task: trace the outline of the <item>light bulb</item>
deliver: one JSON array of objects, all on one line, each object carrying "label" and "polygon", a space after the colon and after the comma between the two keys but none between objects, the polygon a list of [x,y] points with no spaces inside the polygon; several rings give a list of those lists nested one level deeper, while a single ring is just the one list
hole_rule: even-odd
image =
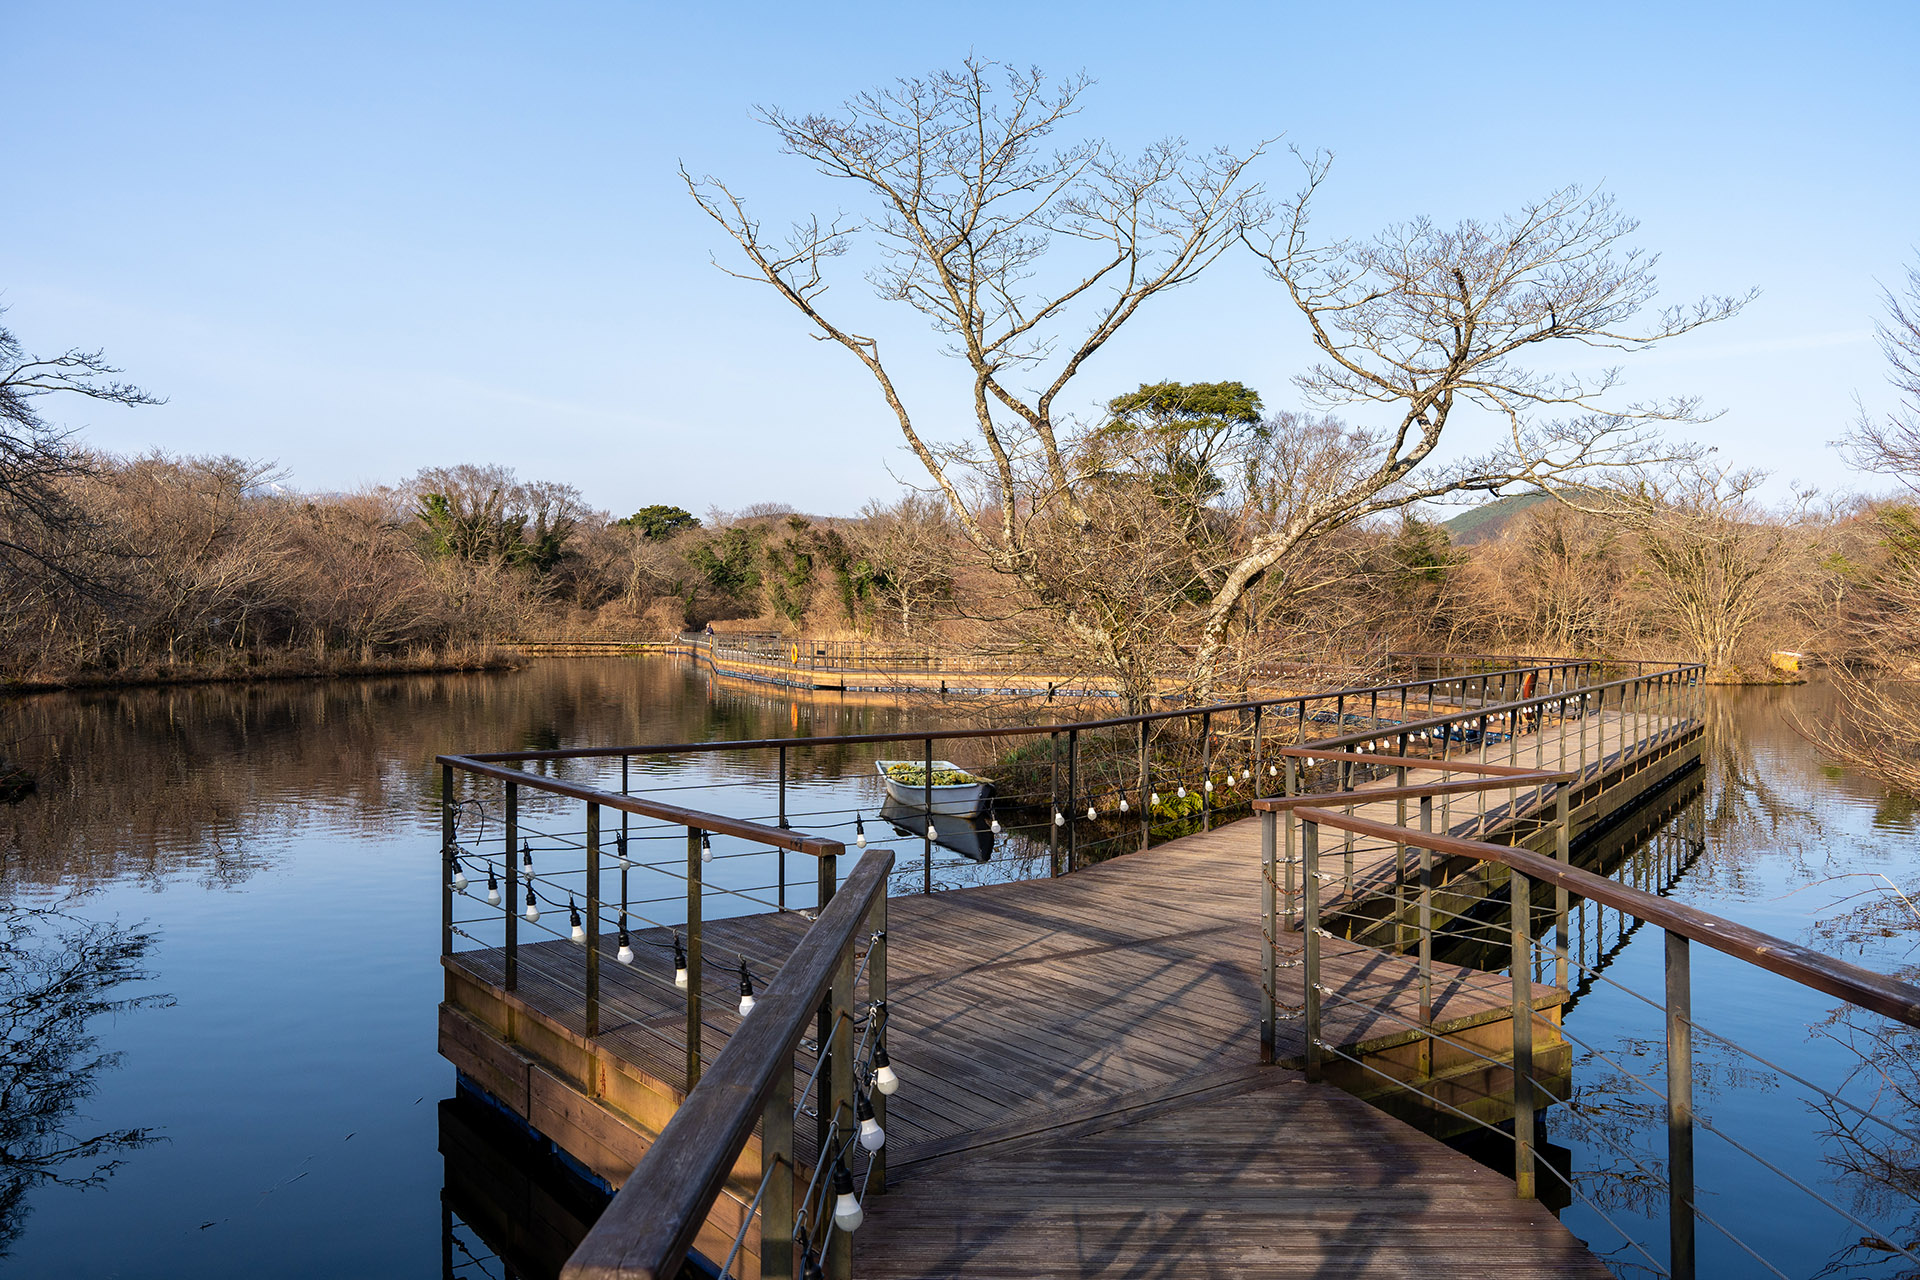
[{"label": "light bulb", "polygon": [[533,865],[532,853],[529,841],[523,840],[522,856],[523,868],[530,871]]},{"label": "light bulb", "polygon": [[1277,765],[1273,765],[1269,764],[1269,776],[1274,777],[1278,776],[1278,770]]},{"label": "light bulb", "polygon": [[502,899],[496,877],[490,868],[488,878],[488,885],[486,900],[489,905],[499,905]]},{"label": "light bulb", "polygon": [[866,847],[867,842],[863,820],[860,815],[856,815],[855,832],[855,845],[862,848]]},{"label": "light bulb", "polygon": [[858,1139],[861,1146],[870,1152],[879,1150],[884,1144],[885,1138],[884,1130],[878,1122],[868,1096],[863,1093],[858,1095],[856,1112],[859,1124]]},{"label": "light bulb", "polygon": [[1089,804],[1087,811],[1087,818],[1090,820],[1097,820],[1097,811],[1094,805]]},{"label": "light bulb", "polygon": [[1054,825],[1057,827],[1064,826],[1065,820],[1064,815],[1057,810],[1054,814]]},{"label": "light bulb", "polygon": [[630,861],[628,855],[628,834],[623,830],[617,834],[617,856],[620,867],[623,871],[630,868]]},{"label": "light bulb", "polygon": [[527,895],[524,917],[529,923],[537,922],[539,918],[539,911],[533,889],[529,887]]},{"label": "light bulb", "polygon": [[1186,795],[1186,791],[1183,784],[1182,784],[1177,787],[1176,794],[1177,798],[1184,799]]},{"label": "light bulb", "polygon": [[676,932],[673,939],[675,971],[674,978],[676,987],[683,990],[688,987],[688,959],[682,943]]},{"label": "light bulb", "polygon": [[938,840],[938,831],[937,827],[933,821],[929,819],[926,834],[929,840]]},{"label": "light bulb", "polygon": [[990,830],[992,834],[997,835],[1002,834],[1003,829],[996,816],[990,819]]},{"label": "light bulb", "polygon": [[876,1046],[873,1058],[875,1069],[873,1077],[873,1085],[883,1096],[890,1096],[898,1090],[901,1082],[891,1063],[884,1046]]},{"label": "light bulb", "polygon": [[456,857],[454,861],[454,873],[451,883],[453,890],[457,892],[464,892],[469,883],[462,864]]},{"label": "light bulb", "polygon": [[738,1012],[743,1017],[750,1013],[756,1004],[751,976],[743,958],[740,967],[740,996],[738,1004]]},{"label": "light bulb", "polygon": [[570,935],[571,941],[577,944],[584,944],[587,940],[587,935],[579,912],[572,899],[569,900]]},{"label": "light bulb", "polygon": [[834,1187],[836,1198],[833,1213],[835,1225],[844,1231],[851,1232],[857,1229],[864,1221],[864,1213],[854,1193],[851,1176],[842,1163],[836,1160],[834,1176]]},{"label": "light bulb", "polygon": [[1214,785],[1210,778],[1204,783],[1205,792],[1210,793],[1214,790]]},{"label": "light bulb", "polygon": [[1122,814],[1129,812],[1129,802],[1124,796],[1119,803],[1119,809]]},{"label": "light bulb", "polygon": [[1243,768],[1240,775],[1242,781],[1250,780],[1252,775],[1250,768]]},{"label": "light bulb", "polygon": [[623,926],[618,933],[618,949],[615,957],[618,963],[625,965],[632,965],[634,958],[634,953],[631,947],[628,931]]},{"label": "light bulb", "polygon": [[1157,791],[1150,794],[1150,806],[1159,806],[1161,802],[1159,793]]},{"label": "light bulb", "polygon": [[703,832],[701,838],[701,862],[710,863],[714,857],[712,849],[710,836]]}]

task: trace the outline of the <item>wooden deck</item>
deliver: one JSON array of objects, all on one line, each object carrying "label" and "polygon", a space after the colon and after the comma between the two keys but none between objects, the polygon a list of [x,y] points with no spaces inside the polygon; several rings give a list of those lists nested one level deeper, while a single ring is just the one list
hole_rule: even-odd
[{"label": "wooden deck", "polygon": [[[905,1085],[888,1102],[888,1194],[874,1199],[855,1246],[857,1276],[1170,1274],[1295,1275],[1607,1275],[1539,1203],[1514,1199],[1513,1183],[1335,1086],[1307,1083],[1291,1070],[1305,1055],[1297,1020],[1279,1024],[1278,1067],[1257,1066],[1260,965],[1259,824],[1245,820],[1054,878],[895,898],[889,902],[889,1051]],[[520,947],[518,990],[503,995],[503,953],[480,949],[450,956],[442,1051],[549,1133],[537,1113],[542,1054],[599,1053],[676,1101],[684,1065],[684,998],[672,987],[665,934],[634,934],[635,966],[614,964],[611,937],[602,938],[600,1034],[585,1038],[584,949],[559,941]],[[1326,1039],[1388,1072],[1410,1072],[1416,1006],[1413,962],[1338,938],[1325,944]],[[808,926],[805,917],[781,913],[707,922],[703,1054],[711,1061],[738,1025],[729,984],[740,955],[762,977],[775,971]],[[1505,1039],[1511,987],[1503,975],[1435,964],[1435,1026],[1493,1054]],[[1510,1074],[1467,1050],[1430,1068],[1456,1072],[1458,1105],[1485,1117],[1511,1087]],[[573,1153],[617,1185],[633,1163],[634,1145],[579,1114],[554,1121],[601,1134],[598,1148]],[[655,1133],[662,1119],[622,1100],[604,1063],[571,1072],[601,1109]],[[1536,1029],[1537,1063],[1549,1075],[1566,1050],[1551,1027],[1566,993],[1541,984],[1534,1001],[1551,1019]],[[1519,764],[1571,754],[1575,725],[1524,738]],[[521,1046],[518,1067],[470,1043],[480,1028]],[[1374,891],[1392,871],[1392,851],[1374,851],[1355,870]],[[1330,1078],[1362,1093],[1383,1086],[1352,1067]],[[1300,969],[1281,969],[1281,1000],[1296,1003]],[[1323,868],[1334,870],[1339,845],[1323,841]]]}]

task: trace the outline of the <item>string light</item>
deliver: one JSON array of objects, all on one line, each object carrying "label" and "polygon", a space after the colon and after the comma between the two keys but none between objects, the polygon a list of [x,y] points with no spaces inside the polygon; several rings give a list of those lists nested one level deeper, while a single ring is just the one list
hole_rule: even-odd
[{"label": "string light", "polygon": [[1214,785],[1211,779],[1207,779],[1204,784],[1204,788],[1207,793],[1212,793],[1214,789]]},{"label": "string light", "polygon": [[489,865],[488,878],[488,885],[486,900],[489,905],[500,905],[502,899],[497,878]]},{"label": "string light", "polygon": [[687,954],[677,931],[673,937],[674,961],[674,983],[677,988],[685,990],[689,983]]},{"label": "string light", "polygon": [[1269,764],[1269,777],[1278,777],[1278,770],[1277,765]]},{"label": "string light", "polygon": [[1064,826],[1065,819],[1063,814],[1056,810],[1053,816],[1054,825],[1057,827]]},{"label": "string light", "polygon": [[618,963],[625,965],[631,965],[635,957],[631,945],[629,933],[623,922],[618,932],[618,949],[615,957]]},{"label": "string light", "polygon": [[740,964],[740,996],[738,1004],[738,1011],[743,1018],[752,1011],[756,1003],[754,995],[752,978],[743,957]]},{"label": "string light", "polygon": [[529,841],[523,839],[522,858],[523,869],[530,874],[533,868],[533,859]]},{"label": "string light", "polygon": [[1252,775],[1250,768],[1243,767],[1240,776],[1241,780],[1244,781],[1250,780]]},{"label": "string light", "polygon": [[1091,802],[1087,809],[1087,818],[1090,820],[1097,820],[1097,809]]},{"label": "string light", "polygon": [[926,832],[927,840],[937,840],[940,836],[936,825],[930,816],[929,818]]},{"label": "string light", "polygon": [[1186,790],[1183,784],[1177,786],[1176,797],[1183,800],[1186,796]]},{"label": "string light", "polygon": [[991,833],[997,836],[1002,834],[1003,829],[997,817],[997,814],[991,807],[989,811],[990,823],[989,825]]},{"label": "string light", "polygon": [[872,1080],[873,1086],[884,1096],[891,1096],[899,1089],[901,1082],[891,1063],[890,1059],[883,1044],[876,1044],[873,1056],[874,1071]]},{"label": "string light", "polygon": [[1161,801],[1159,793],[1156,791],[1150,794],[1150,806],[1156,807],[1160,805]]},{"label": "string light", "polygon": [[1129,801],[1124,795],[1119,802],[1119,809],[1122,814],[1129,812]]},{"label": "string light", "polygon": [[859,1122],[858,1140],[862,1148],[870,1152],[877,1151],[884,1145],[885,1137],[884,1130],[878,1122],[870,1100],[865,1092],[858,1094],[856,1100],[856,1116]]},{"label": "string light", "polygon": [[864,848],[867,842],[862,815],[856,814],[855,829],[855,843],[857,847]]},{"label": "string light", "polygon": [[630,865],[628,854],[628,833],[623,829],[617,835],[617,855],[620,867],[623,872],[629,869]]},{"label": "string light", "polygon": [[468,884],[468,880],[462,863],[457,854],[450,851],[450,856],[453,867],[453,874],[451,882],[452,889],[457,892],[464,892]]},{"label": "string light", "polygon": [[530,923],[538,922],[539,912],[533,887],[530,883],[527,890],[526,903],[523,917]]},{"label": "string light", "polygon": [[577,944],[584,944],[587,940],[587,935],[583,925],[582,918],[573,899],[570,896],[568,905],[571,930],[570,935],[571,941]]},{"label": "string light", "polygon": [[850,1174],[843,1163],[836,1157],[833,1181],[836,1198],[833,1213],[833,1219],[836,1226],[849,1233],[857,1229],[864,1220],[864,1213],[854,1193],[854,1185]]},{"label": "string light", "polygon": [[710,863],[713,859],[713,854],[710,836],[702,831],[701,836],[701,862]]}]

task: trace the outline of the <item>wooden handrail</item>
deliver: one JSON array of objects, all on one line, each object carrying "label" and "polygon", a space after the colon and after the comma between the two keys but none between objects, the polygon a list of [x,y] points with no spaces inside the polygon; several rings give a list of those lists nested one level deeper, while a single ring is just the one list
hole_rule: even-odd
[{"label": "wooden handrail", "polygon": [[1572,781],[1578,773],[1527,770],[1505,773],[1501,776],[1470,781],[1445,781],[1425,784],[1318,793],[1310,795],[1257,798],[1251,807],[1258,812],[1278,812],[1297,811],[1304,807],[1372,803],[1378,801],[1420,798],[1450,794],[1500,790]]},{"label": "wooden handrail", "polygon": [[836,855],[844,851],[843,842],[804,835],[793,830],[725,816],[556,779],[544,778],[489,762],[496,757],[438,755],[435,762],[448,767],[646,817],[652,817],[702,832],[738,837],[813,856]]},{"label": "wooden handrail", "polygon": [[1300,820],[1437,852],[1498,863],[1534,880],[1564,888],[1572,893],[1657,925],[1670,932],[1910,1026],[1920,1027],[1920,988],[1666,898],[1659,897],[1517,846],[1500,846],[1455,836],[1416,831],[1394,824],[1320,809],[1300,808],[1294,814]]},{"label": "wooden handrail", "polygon": [[[699,753],[713,751],[902,742],[947,741],[967,738],[1035,735],[1114,728],[1209,713],[1214,714],[1418,688],[1484,676],[1523,675],[1528,671],[1554,668],[1529,667],[1460,676],[1449,676],[1379,685],[1362,685],[1316,693],[1215,704],[1096,720],[1033,725],[737,740],[469,753],[457,759],[480,763]],[[1436,726],[1455,720],[1554,700],[1565,695],[1548,695],[1533,700],[1480,707],[1451,716],[1397,726],[1388,732]],[[1333,744],[1349,741],[1365,741],[1382,736],[1382,732],[1321,740]],[[1580,686],[1588,690],[1610,688],[1647,677],[1633,677],[1603,684]],[[1681,664],[1669,669],[1677,673],[1695,669],[1697,664]],[[1560,668],[1588,666],[1588,661],[1555,664]]]},{"label": "wooden handrail", "polygon": [[683,1102],[563,1268],[562,1280],[666,1280],[679,1275],[684,1259],[758,1121],[779,1072],[792,1073],[794,1049],[810,1028],[843,957],[854,944],[871,907],[885,893],[894,858],[890,850],[867,849],[841,888],[806,933],[711,1067]]},{"label": "wooden handrail", "polygon": [[1330,760],[1378,765],[1391,765],[1413,768],[1439,769],[1450,772],[1481,774],[1488,776],[1570,778],[1575,774],[1544,773],[1538,769],[1526,766],[1486,764],[1442,757],[1405,756],[1388,753],[1358,753],[1322,750],[1309,745],[1276,749],[1275,755],[1311,760]]}]

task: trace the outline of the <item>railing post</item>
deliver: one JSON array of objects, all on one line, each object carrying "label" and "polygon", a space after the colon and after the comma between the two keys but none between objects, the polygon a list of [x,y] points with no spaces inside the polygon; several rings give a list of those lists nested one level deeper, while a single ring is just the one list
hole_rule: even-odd
[{"label": "railing post", "polygon": [[[843,1114],[847,1134],[854,1132],[854,1091],[853,984],[854,962],[851,944],[841,954],[829,995],[830,1036],[822,1040],[822,1050],[831,1054],[822,1076],[822,1086],[831,1092],[820,1110],[826,1133],[820,1145],[821,1159],[839,1158]],[[829,1280],[851,1280],[852,1239],[850,1231],[834,1230],[827,1253],[824,1266]]]},{"label": "railing post", "polygon": [[1067,822],[1065,828],[1067,840],[1066,866],[1069,873],[1075,869],[1077,845],[1077,827],[1080,814],[1078,782],[1078,729],[1071,729],[1068,734],[1068,751]]},{"label": "railing post", "polygon": [[600,830],[601,816],[599,803],[587,804],[585,846],[586,859],[585,1026],[584,1034],[589,1038],[597,1037],[600,1030]]},{"label": "railing post", "polygon": [[930,895],[932,890],[931,863],[932,859],[933,836],[936,829],[932,798],[933,751],[932,740],[929,735],[923,742],[923,894]]},{"label": "railing post", "polygon": [[787,816],[787,746],[783,744],[778,747],[778,826],[783,830],[789,827]]},{"label": "railing post", "polygon": [[1048,820],[1050,876],[1059,876],[1058,837],[1060,824],[1058,820],[1061,813],[1058,782],[1059,764],[1059,735],[1057,731],[1049,734],[1050,786],[1050,799]]},{"label": "railing post", "polygon": [[1210,830],[1212,788],[1211,765],[1211,712],[1202,712],[1202,782],[1201,786],[1202,806],[1202,831]]},{"label": "railing post", "polygon": [[504,942],[505,954],[503,984],[507,991],[517,990],[517,927],[520,916],[518,841],[518,784],[510,782],[506,784],[504,829],[506,881]]},{"label": "railing post", "polygon": [[[1432,1030],[1433,1010],[1432,987],[1432,850],[1423,846],[1419,849],[1418,962],[1418,1018],[1424,1034],[1421,1041],[1420,1074],[1424,1079],[1432,1074]],[[1420,820],[1422,833],[1431,835],[1433,830],[1433,797],[1424,795],[1420,800]]]},{"label": "railing post", "polygon": [[1251,768],[1253,776],[1252,797],[1259,798],[1264,794],[1263,790],[1264,784],[1262,742],[1262,704],[1257,703],[1253,708],[1253,720],[1251,754]]},{"label": "railing post", "polygon": [[1306,1077],[1309,1082],[1318,1082],[1322,1075],[1320,982],[1321,938],[1319,913],[1318,860],[1317,852],[1319,823],[1303,819],[1301,832],[1304,912],[1302,935],[1304,982],[1304,1021],[1306,1065]]},{"label": "railing post", "polygon": [[1278,814],[1272,811],[1261,813],[1262,907],[1263,924],[1262,997],[1260,1028],[1260,1062],[1265,1066],[1275,1061],[1276,1024],[1276,987],[1277,973],[1276,954],[1279,926],[1276,891]]},{"label": "railing post", "polygon": [[1151,810],[1151,774],[1149,754],[1149,741],[1150,727],[1149,722],[1143,719],[1139,724],[1139,773],[1140,783],[1137,797],[1140,815],[1140,848],[1144,851],[1150,847]]},{"label": "railing post", "polygon": [[1665,933],[1668,1158],[1670,1191],[1670,1274],[1677,1280],[1692,1280],[1695,1273],[1694,1218],[1694,1168],[1689,941],[1685,937],[1670,930]]},{"label": "railing post", "polygon": [[[1557,885],[1555,893],[1556,927],[1556,953],[1555,984],[1563,990],[1567,990],[1570,977],[1568,962],[1568,926],[1569,894],[1564,885]],[[1571,807],[1570,784],[1562,783],[1558,788],[1555,819],[1556,859],[1564,866],[1570,865]]]},{"label": "railing post", "polygon": [[701,1076],[702,978],[702,940],[701,917],[702,893],[701,830],[689,826],[687,837],[687,970],[688,976],[685,1033],[686,1061],[686,1088],[690,1094]]},{"label": "railing post", "polygon": [[452,882],[457,855],[455,846],[454,771],[452,765],[443,765],[441,770],[442,850],[442,883],[441,956],[450,956],[453,951],[453,907],[454,891]]},{"label": "railing post", "polygon": [[1514,1114],[1516,1196],[1525,1199],[1536,1198],[1534,1148],[1535,1144],[1532,1069],[1532,964],[1530,922],[1530,880],[1517,871],[1510,871],[1510,893]]},{"label": "railing post", "polygon": [[[1294,811],[1290,808],[1286,812],[1284,820],[1284,851],[1285,903],[1289,925],[1297,918],[1296,913],[1300,908],[1295,877],[1297,821]],[[1296,758],[1287,756],[1284,780],[1284,794],[1289,797],[1297,794],[1298,778]]]},{"label": "railing post", "polygon": [[[867,964],[867,1001],[874,1028],[872,1043],[876,1052],[884,1046],[888,992],[888,908],[886,895],[882,893],[876,899],[869,913],[869,948]],[[883,1193],[886,1189],[885,1146],[869,1154],[871,1172],[867,1185],[869,1193]],[[876,1119],[884,1131],[887,1121],[887,1096],[872,1085],[872,1072],[870,1068],[863,1083]]]}]

